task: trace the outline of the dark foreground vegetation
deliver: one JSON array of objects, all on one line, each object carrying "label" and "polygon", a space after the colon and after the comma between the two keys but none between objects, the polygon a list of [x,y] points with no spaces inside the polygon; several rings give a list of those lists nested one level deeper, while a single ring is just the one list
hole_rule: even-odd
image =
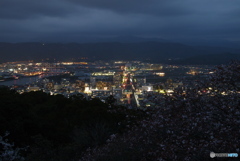
[{"label": "dark foreground vegetation", "polygon": [[[6,87],[2,87],[0,90],[0,100],[1,104],[0,109],[0,136],[4,136],[6,132],[10,133],[1,140],[8,139],[8,143],[14,143],[13,150],[17,147],[22,148],[18,153],[26,159],[24,160],[45,161],[63,161],[76,160],[81,157],[81,153],[90,147],[95,147],[104,144],[111,134],[122,133],[127,125],[134,122],[138,116],[140,119],[143,115],[143,112],[139,111],[131,111],[121,107],[113,106],[110,108],[108,104],[103,103],[98,99],[86,100],[82,95],[66,98],[61,95],[51,96],[42,92],[32,92],[21,94],[19,94],[14,91],[10,90]],[[4,149],[3,144],[1,146],[0,152],[3,154]],[[126,117],[127,114],[134,117]]]},{"label": "dark foreground vegetation", "polygon": [[[7,130],[9,142],[14,142],[15,144],[12,149],[27,160],[46,161],[69,161],[73,160],[92,161],[154,161],[183,160],[190,161],[213,160],[210,156],[210,152],[221,153],[236,153],[240,154],[240,92],[240,62],[232,62],[231,64],[218,66],[210,77],[203,81],[196,82],[194,87],[186,90],[176,89],[172,96],[163,95],[157,98],[163,104],[161,108],[146,111],[132,110],[127,110],[121,107],[113,106],[110,109],[108,104],[104,104],[99,100],[95,99],[88,101],[83,96],[75,96],[68,99],[60,95],[54,96],[50,96],[41,92],[26,93],[21,95],[14,92],[6,88],[0,89],[0,99],[1,103],[0,112],[0,132],[2,136]],[[5,149],[2,141],[1,155],[11,148]],[[229,158],[217,158],[221,160],[229,160]],[[240,157],[230,159],[237,161]],[[112,101],[109,97],[109,103],[112,104]],[[15,147],[24,148],[19,150]]]}]

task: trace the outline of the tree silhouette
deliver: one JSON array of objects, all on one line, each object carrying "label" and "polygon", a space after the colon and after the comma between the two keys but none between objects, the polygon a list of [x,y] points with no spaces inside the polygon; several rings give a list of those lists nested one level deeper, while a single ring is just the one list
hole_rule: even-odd
[{"label": "tree silhouette", "polygon": [[106,103],[112,106],[116,101],[116,100],[113,95],[111,95],[106,98]]}]

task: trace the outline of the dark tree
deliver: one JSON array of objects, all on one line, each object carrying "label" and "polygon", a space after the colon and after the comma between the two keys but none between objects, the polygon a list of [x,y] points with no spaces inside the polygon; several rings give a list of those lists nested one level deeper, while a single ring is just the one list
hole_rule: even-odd
[{"label": "dark tree", "polygon": [[106,103],[112,106],[116,101],[116,100],[113,95],[111,95],[106,98]]}]

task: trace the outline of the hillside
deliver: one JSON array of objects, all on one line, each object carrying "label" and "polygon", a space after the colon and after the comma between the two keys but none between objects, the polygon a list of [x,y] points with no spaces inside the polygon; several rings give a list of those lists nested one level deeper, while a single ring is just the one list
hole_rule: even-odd
[{"label": "hillside", "polygon": [[166,63],[166,60],[171,59],[180,59],[180,60],[193,57],[197,55],[218,54],[227,52],[236,53],[240,53],[240,49],[222,48],[198,47],[194,46],[190,46],[178,43],[158,42],[149,42],[127,43],[121,43],[115,42],[107,43],[65,43],[67,44],[59,43],[44,43],[30,42],[28,43],[0,43],[0,48],[1,62],[9,61],[32,60],[40,60],[46,58],[54,58],[58,60],[68,60],[69,58],[73,58],[86,57],[104,60],[118,59],[129,60],[137,60],[135,59],[144,60],[149,59],[155,62]]}]

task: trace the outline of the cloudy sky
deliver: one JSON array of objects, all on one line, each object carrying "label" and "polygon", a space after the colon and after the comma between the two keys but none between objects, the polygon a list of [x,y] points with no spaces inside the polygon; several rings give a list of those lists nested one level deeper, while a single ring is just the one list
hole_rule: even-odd
[{"label": "cloudy sky", "polygon": [[43,41],[50,42],[70,42],[79,41],[85,38],[95,39],[102,38],[109,38],[119,36],[131,36],[160,38],[170,40],[187,40],[191,41],[204,40],[217,40],[240,41],[240,0],[0,0],[0,41],[9,42]]}]

